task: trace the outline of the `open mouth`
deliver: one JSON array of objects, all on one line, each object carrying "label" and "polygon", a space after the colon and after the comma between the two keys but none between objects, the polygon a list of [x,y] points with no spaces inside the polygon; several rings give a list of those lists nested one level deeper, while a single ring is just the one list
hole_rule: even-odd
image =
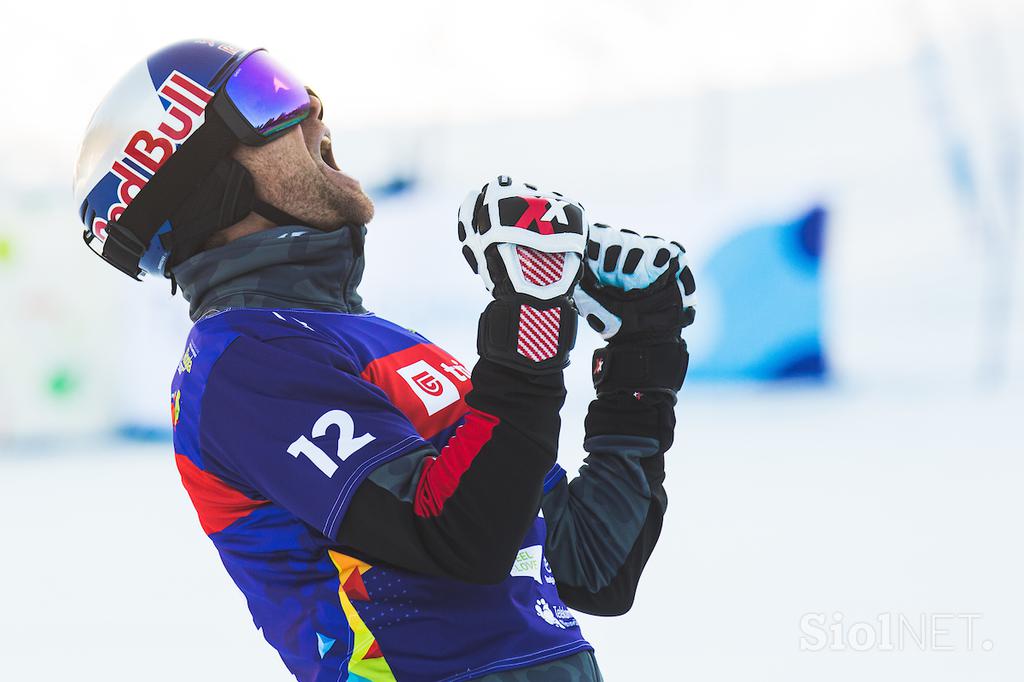
[{"label": "open mouth", "polygon": [[331,140],[329,136],[325,135],[320,142],[320,152],[321,158],[326,165],[336,171],[340,171],[334,157]]},{"label": "open mouth", "polygon": [[345,174],[339,167],[334,156],[332,143],[329,132],[325,130],[316,147],[310,146],[309,151],[315,162],[318,151],[322,165],[320,170],[330,182],[349,192],[361,191],[360,184],[354,179]]}]

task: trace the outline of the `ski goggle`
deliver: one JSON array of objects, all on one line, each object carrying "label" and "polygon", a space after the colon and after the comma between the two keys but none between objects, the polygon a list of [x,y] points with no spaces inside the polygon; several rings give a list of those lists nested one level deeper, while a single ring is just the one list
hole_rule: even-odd
[{"label": "ski goggle", "polygon": [[252,146],[262,145],[276,138],[308,117],[311,109],[310,96],[304,84],[272,59],[264,49],[258,49],[245,56],[219,87],[210,105],[221,117],[241,143]]}]

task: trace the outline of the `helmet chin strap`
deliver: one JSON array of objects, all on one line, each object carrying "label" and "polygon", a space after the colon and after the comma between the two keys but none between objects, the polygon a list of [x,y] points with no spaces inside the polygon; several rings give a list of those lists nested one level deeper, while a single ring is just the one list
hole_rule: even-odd
[{"label": "helmet chin strap", "polygon": [[277,226],[292,225],[306,225],[303,221],[284,211],[261,200],[254,197],[252,203],[252,211],[258,215],[268,220]]}]

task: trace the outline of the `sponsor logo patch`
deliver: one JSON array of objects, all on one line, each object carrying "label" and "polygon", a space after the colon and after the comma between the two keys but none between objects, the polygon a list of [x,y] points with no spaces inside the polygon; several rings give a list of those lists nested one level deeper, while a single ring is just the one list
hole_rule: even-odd
[{"label": "sponsor logo patch", "polygon": [[568,625],[562,622],[545,599],[540,598],[536,600],[535,611],[538,616],[550,625],[559,629],[566,629],[574,625]]},{"label": "sponsor logo patch", "polygon": [[411,364],[396,370],[397,374],[401,376],[421,401],[429,417],[458,401],[460,397],[459,390],[452,381],[439,370],[424,360],[419,360]]},{"label": "sponsor logo patch", "polygon": [[392,402],[412,423],[421,436],[428,439],[458,421],[466,411],[462,400],[472,387],[470,371],[449,354],[428,343],[415,345],[379,358],[369,363],[361,373],[361,377],[381,388]]},{"label": "sponsor logo patch", "polygon": [[171,397],[171,415],[172,429],[177,427],[180,418],[181,406],[181,390],[176,390]]},{"label": "sponsor logo patch", "polygon": [[534,579],[538,584],[542,584],[541,574],[542,562],[546,563],[543,559],[543,549],[541,545],[534,545],[520,549],[510,572],[510,577],[528,577]]},{"label": "sponsor logo patch", "polygon": [[192,342],[190,340],[179,364],[177,370],[177,374],[190,373],[192,368],[193,362],[198,353]]}]

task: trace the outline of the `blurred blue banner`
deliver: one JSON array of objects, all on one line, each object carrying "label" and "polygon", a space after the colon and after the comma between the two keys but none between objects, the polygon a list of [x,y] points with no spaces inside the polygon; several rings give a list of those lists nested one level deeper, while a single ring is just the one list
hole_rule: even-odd
[{"label": "blurred blue banner", "polygon": [[689,376],[698,379],[774,381],[792,379],[826,380],[827,376],[826,354],[822,339],[822,314],[823,302],[821,267],[827,212],[823,206],[815,206],[791,222],[757,227],[743,231],[717,249],[700,274],[702,285],[716,293],[714,316],[718,318],[716,334],[710,341],[708,353],[699,356],[691,367]]}]

